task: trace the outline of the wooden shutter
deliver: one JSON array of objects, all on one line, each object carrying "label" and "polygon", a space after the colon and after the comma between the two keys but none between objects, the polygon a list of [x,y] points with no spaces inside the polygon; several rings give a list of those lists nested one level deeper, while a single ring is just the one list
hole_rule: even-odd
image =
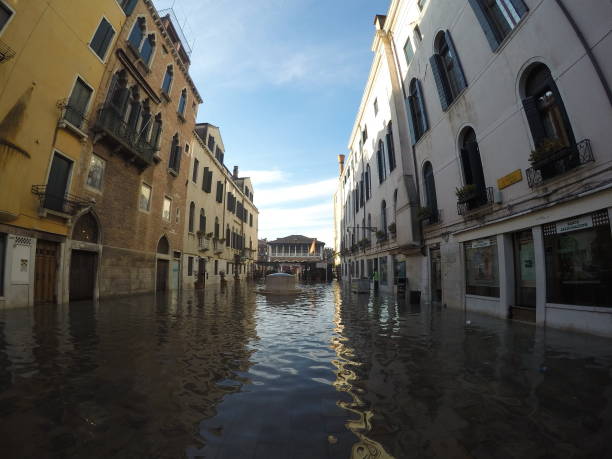
[{"label": "wooden shutter", "polygon": [[92,90],[78,77],[69,100],[69,105],[77,114],[84,115],[92,93]]},{"label": "wooden shutter", "polygon": [[110,23],[103,17],[90,44],[90,46],[94,51],[101,59],[105,59],[106,52],[114,35],[114,32]]},{"label": "wooden shutter", "polygon": [[547,137],[545,129],[539,111],[537,107],[537,97],[528,97],[522,100],[527,119],[529,124],[533,139],[535,145],[537,146],[541,141]]},{"label": "wooden shutter", "polygon": [[123,9],[126,15],[130,15],[133,11],[137,3],[137,0],[124,0],[123,3]]},{"label": "wooden shutter", "polygon": [[453,42],[450,32],[447,30],[445,33],[445,39],[449,49],[455,62],[454,71],[462,88],[467,87],[467,81],[462,67],[461,62]]},{"label": "wooden shutter", "polygon": [[470,158],[468,150],[465,148],[461,148],[461,163],[464,175],[465,183],[468,184],[473,184],[474,182],[472,171],[470,163]]},{"label": "wooden shutter", "polygon": [[516,10],[518,15],[522,17],[528,12],[528,8],[524,2],[523,0],[510,0],[512,4]]},{"label": "wooden shutter", "polygon": [[409,128],[412,141],[412,145],[415,145],[418,140],[416,133],[415,119],[416,118],[413,107],[413,96],[408,96],[405,100]]},{"label": "wooden shutter", "polygon": [[443,72],[443,65],[441,57],[439,54],[435,54],[430,58],[430,62],[440,101],[443,111],[446,111],[452,100],[452,96],[449,85]]},{"label": "wooden shutter", "polygon": [[475,141],[470,143],[466,144],[466,149],[468,153],[470,168],[473,181],[472,183],[476,185],[478,189],[485,189],[485,180],[482,165],[481,157],[479,151],[478,145]]},{"label": "wooden shutter", "polygon": [[428,120],[424,99],[423,93],[420,81],[417,79],[415,83],[417,95],[417,102],[419,105],[422,116],[422,121],[423,133],[429,129]]},{"label": "wooden shutter", "polygon": [[383,173],[384,173],[383,169],[382,154],[380,147],[377,151],[378,172],[379,179],[379,183],[383,183],[382,182],[384,178]]},{"label": "wooden shutter", "polygon": [[488,15],[481,5],[480,0],[468,0],[471,6],[493,52],[499,47],[500,42],[498,39],[494,29],[491,24],[490,19]]}]

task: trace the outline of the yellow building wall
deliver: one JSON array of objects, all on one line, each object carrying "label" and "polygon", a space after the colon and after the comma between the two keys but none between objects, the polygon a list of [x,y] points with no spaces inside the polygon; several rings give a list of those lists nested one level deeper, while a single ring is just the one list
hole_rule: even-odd
[{"label": "yellow building wall", "polygon": [[[102,18],[106,18],[115,30],[115,36],[107,52],[106,61],[114,47],[114,42],[127,18],[116,0],[4,0],[16,12],[1,34],[0,40],[15,51],[15,57],[0,64],[0,222],[20,227],[66,235],[66,222],[58,218],[40,218],[38,214],[39,200],[31,191],[31,185],[45,185],[54,149],[73,160],[73,175],[82,152],[92,147],[89,139],[84,141],[73,133],[57,126],[61,113],[57,102],[68,99],[78,75],[95,90],[90,100],[94,100],[106,68],[105,64],[88,46]],[[96,107],[90,104],[86,117],[93,121]]]}]

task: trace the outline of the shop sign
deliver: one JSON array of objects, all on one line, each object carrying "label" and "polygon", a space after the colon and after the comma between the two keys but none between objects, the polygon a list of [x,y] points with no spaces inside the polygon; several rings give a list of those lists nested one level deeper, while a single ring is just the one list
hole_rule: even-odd
[{"label": "shop sign", "polygon": [[522,173],[521,169],[518,169],[498,179],[497,182],[498,187],[500,190],[510,186],[511,185],[522,181]]},{"label": "shop sign", "polygon": [[557,234],[575,231],[587,228],[591,228],[593,226],[592,217],[590,216],[586,216],[578,218],[564,221],[556,224],[556,230]]},{"label": "shop sign", "polygon": [[487,247],[491,245],[492,244],[491,239],[483,239],[481,240],[477,240],[472,242],[470,248],[478,248]]}]

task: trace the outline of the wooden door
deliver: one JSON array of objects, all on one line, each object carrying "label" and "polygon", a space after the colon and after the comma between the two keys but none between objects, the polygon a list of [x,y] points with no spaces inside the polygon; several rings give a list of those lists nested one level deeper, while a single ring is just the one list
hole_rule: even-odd
[{"label": "wooden door", "polygon": [[56,303],[56,292],[58,261],[58,250],[59,244],[50,241],[38,240],[36,248],[35,269],[34,296],[35,304]]},{"label": "wooden door", "polygon": [[92,252],[73,250],[71,255],[70,272],[70,286],[69,301],[88,300],[93,299],[94,294],[97,254]]},{"label": "wooden door", "polygon": [[156,290],[159,291],[166,291],[168,286],[169,261],[167,260],[157,259]]}]

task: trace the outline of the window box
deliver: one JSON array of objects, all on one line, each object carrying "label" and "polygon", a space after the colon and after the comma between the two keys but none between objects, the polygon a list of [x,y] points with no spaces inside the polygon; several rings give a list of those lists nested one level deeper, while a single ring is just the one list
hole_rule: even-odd
[{"label": "window box", "polygon": [[545,144],[532,152],[530,159],[532,167],[526,170],[527,179],[530,187],[536,186],[547,180],[563,174],[584,164],[594,161],[594,157],[592,151],[589,139],[584,139],[576,144],[565,146],[559,143],[552,143]]}]

